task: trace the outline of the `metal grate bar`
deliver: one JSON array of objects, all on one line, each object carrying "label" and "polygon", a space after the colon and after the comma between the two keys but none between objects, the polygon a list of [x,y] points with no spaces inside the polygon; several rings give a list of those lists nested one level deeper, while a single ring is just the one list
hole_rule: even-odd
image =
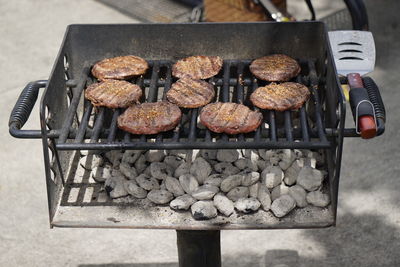
[{"label": "metal grate bar", "polygon": [[[221,88],[222,92],[222,95],[220,92],[220,97],[222,102],[229,102],[229,92],[230,88],[229,81],[230,74],[231,62],[229,61],[225,61],[224,64],[223,80],[223,84]],[[229,140],[229,138],[227,134],[222,134],[221,140],[225,142]]]},{"label": "metal grate bar", "polygon": [[110,125],[109,132],[107,139],[108,142],[113,142],[115,140],[117,129],[117,121],[118,117],[120,114],[120,110],[118,109],[114,110],[114,111]]},{"label": "metal grate bar", "polygon": [[327,139],[324,132],[324,129],[321,116],[322,113],[318,95],[318,77],[316,72],[315,63],[314,61],[310,60],[308,60],[310,82],[310,85],[311,89],[313,98],[315,102],[316,108],[315,106],[316,111],[315,112],[317,127],[318,135],[321,141],[323,142],[327,142]]},{"label": "metal grate bar", "polygon": [[92,135],[90,141],[92,143],[94,143],[98,141],[103,124],[104,120],[105,108],[103,107],[101,107],[96,119],[93,129]]},{"label": "metal grate bar", "polygon": [[88,123],[92,110],[93,106],[91,105],[90,101],[85,101],[85,107],[86,105],[85,111],[82,117],[81,123],[79,126],[78,131],[75,138],[74,142],[77,143],[81,143],[83,140],[84,139]]},{"label": "metal grate bar", "polygon": [[145,102],[145,93],[144,78],[145,77],[141,76],[137,78],[135,83],[142,89],[142,96],[140,100],[140,102]]},{"label": "metal grate bar", "polygon": [[300,121],[302,133],[303,141],[304,141],[308,142],[310,139],[308,129],[307,117],[304,106],[303,105],[300,109]]},{"label": "metal grate bar", "polygon": [[157,134],[156,138],[156,142],[162,142],[163,140],[163,135],[164,134],[161,133]]},{"label": "metal grate bar", "polygon": [[79,105],[80,97],[84,89],[86,84],[89,71],[89,67],[84,67],[82,74],[82,76],[76,88],[76,93],[74,94],[67,112],[66,118],[63,125],[61,129],[60,136],[58,142],[59,143],[65,143],[68,137],[70,129],[72,125],[74,117],[76,113],[78,105]]},{"label": "metal grate bar", "polygon": [[83,203],[83,201],[87,187],[87,181],[84,181],[89,179],[85,178],[87,179],[84,178],[81,185],[80,185],[78,194],[77,198],[75,202],[75,204],[78,203]]},{"label": "metal grate bar", "polygon": [[153,63],[151,78],[149,89],[148,97],[147,98],[147,102],[155,102],[157,101],[158,89],[157,82],[160,69],[160,63],[156,61],[156,62]]},{"label": "metal grate bar", "polygon": [[207,143],[212,141],[211,137],[211,133],[210,130],[206,129],[205,136],[205,142],[207,142]]},{"label": "metal grate bar", "polygon": [[222,88],[221,101],[224,102],[229,102],[229,88],[230,90],[229,80],[230,74],[231,62],[227,61],[228,62],[224,62],[223,84],[221,90]]},{"label": "metal grate bar", "polygon": [[[162,67],[166,69],[166,77],[163,90],[162,100],[166,100],[166,94],[170,88],[172,83],[172,79],[171,70],[170,64],[167,64]],[[163,135],[162,133],[158,133],[156,138],[156,142],[163,142]],[[158,81],[159,79],[155,80]],[[157,89],[156,91],[158,91]]]},{"label": "metal grate bar", "polygon": [[[237,77],[236,93],[237,103],[243,104],[244,102],[244,87],[242,83],[242,79],[244,68],[244,63],[240,61],[237,67],[237,73],[238,79]],[[243,141],[245,140],[244,134],[239,134],[238,136],[238,140]]]},{"label": "metal grate bar", "polygon": [[[71,176],[71,181],[69,178],[68,182],[70,190],[73,188],[77,188],[79,189],[77,197],[75,202],[70,203],[71,205],[75,205],[79,204],[82,205],[86,190],[89,183],[90,175],[91,172],[89,171],[85,171],[82,177],[82,179],[80,183],[74,183],[74,176]],[[90,157],[94,156],[92,155],[94,154],[89,154],[87,160],[92,160]]]},{"label": "metal grate bar", "polygon": [[256,149],[260,148],[275,149],[283,148],[294,149],[318,149],[331,147],[330,142],[320,142],[316,141],[308,142],[289,142],[285,140],[283,141],[273,141],[263,140],[259,142],[246,140],[244,141],[228,141],[224,142],[218,141],[210,143],[202,142],[165,142],[161,143],[151,142],[141,142],[143,141],[124,143],[85,143],[79,144],[69,143],[56,145],[57,149],[66,150],[103,150],[126,149],[134,150],[137,149],[141,150],[158,149],[239,149]]},{"label": "metal grate bar", "polygon": [[98,199],[101,188],[101,186],[95,186],[97,185],[93,186],[93,191],[90,203],[98,203]]},{"label": "metal grate bar", "polygon": [[272,141],[277,141],[276,123],[275,120],[275,111],[271,110],[269,111],[268,112],[269,130],[269,134],[271,142]]},{"label": "metal grate bar", "polygon": [[237,69],[237,73],[238,77],[237,79],[236,90],[237,102],[241,104],[243,104],[244,100],[244,88],[242,80],[243,71],[244,69],[244,65],[243,63],[239,63]]},{"label": "metal grate bar", "polygon": [[[211,132],[206,126],[205,128],[205,141],[206,143],[211,142],[212,142],[212,137]],[[214,89],[216,92],[216,93],[218,92],[218,88],[216,84],[216,77],[212,77],[209,79],[209,83],[213,85]],[[218,86],[220,86],[224,83],[222,83]],[[217,97],[217,94],[216,95]]]},{"label": "metal grate bar", "polygon": [[179,125],[174,131],[173,136],[172,138],[173,142],[179,142],[180,134],[181,130],[183,126],[183,124],[182,119]]},{"label": "metal grate bar", "polygon": [[126,143],[130,143],[131,141],[131,136],[129,132],[125,132],[124,134],[124,138],[123,142]]},{"label": "metal grate bar", "polygon": [[[146,86],[145,84],[145,80],[143,76],[141,76],[137,78],[136,83],[140,88],[142,88],[143,93],[142,96],[142,101],[145,102],[145,90]],[[131,134],[127,132],[125,132],[124,137],[124,143],[130,143],[131,141]],[[145,135],[141,135],[139,139],[140,139],[141,142],[146,142],[146,137]],[[149,93],[150,95],[150,91],[149,89]],[[147,83],[150,84],[150,83],[151,82]]]},{"label": "metal grate bar", "polygon": [[189,137],[189,142],[192,142],[196,140],[197,128],[197,119],[198,109],[192,109],[190,113],[191,114],[190,118],[191,117],[189,128],[189,134],[188,139]]},{"label": "metal grate bar", "polygon": [[292,127],[291,118],[291,112],[288,110],[287,109],[284,113],[284,121],[285,129],[286,139],[291,142],[293,141],[293,135],[292,131],[293,131]]},{"label": "metal grate bar", "polygon": [[[257,79],[253,76],[252,75],[251,83],[248,87],[248,96],[250,96],[252,92],[254,92],[258,87]],[[259,142],[261,139],[261,127],[258,127],[255,132],[254,139]],[[252,108],[255,110],[260,110],[256,107]],[[264,113],[263,116],[264,118]]]},{"label": "metal grate bar", "polygon": [[[305,105],[302,105],[299,111],[300,115],[300,124],[302,135],[303,142],[304,141],[308,141],[310,140],[309,129],[307,120],[307,116],[306,112]],[[302,83],[302,80],[300,76],[298,76],[296,80],[298,83]]]},{"label": "metal grate bar", "polygon": [[163,86],[164,86],[163,96],[163,100],[166,100],[166,94],[170,88],[172,83],[172,78],[171,69],[170,65],[167,65],[166,68],[166,75],[165,82]]},{"label": "metal grate bar", "polygon": [[254,140],[258,142],[261,140],[261,131],[260,127],[258,127],[255,132],[254,136]]}]

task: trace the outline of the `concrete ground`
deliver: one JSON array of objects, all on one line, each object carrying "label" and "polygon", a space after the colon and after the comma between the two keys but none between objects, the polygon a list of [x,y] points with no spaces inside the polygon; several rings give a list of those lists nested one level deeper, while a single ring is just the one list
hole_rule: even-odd
[{"label": "concrete ground", "polygon": [[[0,266],[134,266],[161,267],[177,266],[176,235],[172,230],[48,229],[47,202],[41,144],[40,140],[18,140],[9,136],[7,124],[9,114],[22,88],[28,81],[47,78],[61,42],[66,25],[74,23],[131,23],[135,21],[94,1],[64,0],[44,1],[26,0],[12,1],[0,0],[0,75],[1,79],[0,100],[0,165]],[[239,231],[222,231],[222,253],[224,266],[400,266],[400,166],[399,115],[400,89],[398,83],[398,67],[400,63],[400,34],[398,14],[400,3],[395,0],[368,1],[371,28],[374,33],[377,49],[377,67],[372,76],[381,87],[388,115],[387,130],[383,136],[369,141],[350,139],[345,141],[341,178],[337,227],[328,229],[308,230]],[[26,128],[38,128],[38,111],[36,107]]]}]

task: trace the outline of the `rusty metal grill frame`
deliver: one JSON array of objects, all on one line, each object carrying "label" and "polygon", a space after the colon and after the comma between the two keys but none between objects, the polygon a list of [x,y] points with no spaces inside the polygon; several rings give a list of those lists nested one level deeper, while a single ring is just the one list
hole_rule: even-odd
[{"label": "rusty metal grill frame", "polygon": [[[336,73],[325,27],[321,22],[278,23],[263,22],[257,23],[146,24],[124,25],[72,25],[68,29],[41,101],[40,115],[42,131],[25,131],[25,138],[42,137],[48,197],[50,226],[67,227],[157,228],[190,229],[239,229],[327,227],[335,224],[336,218],[338,187],[343,140],[343,135],[354,135],[354,129],[344,129],[345,117],[345,102]],[[160,219],[159,225],[149,225],[145,218],[155,219],[159,215],[155,209],[149,209],[146,214],[141,214],[135,203],[109,203],[105,205],[85,200],[87,188],[97,187],[88,180],[74,181],[74,169],[77,165],[79,150],[170,149],[192,149],[197,148],[286,148],[323,149],[326,160],[328,177],[326,186],[331,196],[331,204],[327,209],[314,208],[300,212],[296,211],[288,217],[277,220],[264,213],[237,223],[227,225],[225,220],[217,220],[209,223],[189,221],[180,214],[172,215],[171,220]],[[188,127],[181,127],[179,132],[172,132],[151,136],[134,136],[117,129],[115,121],[121,111],[101,108],[96,111],[93,127],[88,127],[89,119],[94,108],[83,98],[83,89],[94,80],[89,73],[91,65],[102,58],[130,54],[141,56],[150,62],[151,69],[144,77],[131,81],[146,89],[147,101],[155,101],[159,96],[154,89],[163,87],[165,93],[173,80],[170,74],[171,64],[180,58],[196,54],[220,55],[224,60],[224,68],[216,78],[212,79],[218,89],[220,102],[231,100],[229,93],[233,92],[233,101],[246,103],[246,88],[250,91],[263,83],[256,83],[247,70],[250,60],[270,53],[285,53],[299,60],[303,70],[295,80],[308,86],[313,94],[308,106],[296,111],[279,112],[269,111],[264,112],[264,120],[269,123],[269,128],[260,128],[254,133],[234,136],[215,134],[208,131],[196,129],[198,110],[183,110],[190,115]],[[73,187],[78,193],[76,201],[66,202]],[[294,129],[292,118],[295,114],[300,119],[300,128]],[[243,71],[243,86],[239,81],[239,75]],[[168,207],[161,207],[162,212],[168,212]],[[95,198],[100,189],[94,188]]]}]

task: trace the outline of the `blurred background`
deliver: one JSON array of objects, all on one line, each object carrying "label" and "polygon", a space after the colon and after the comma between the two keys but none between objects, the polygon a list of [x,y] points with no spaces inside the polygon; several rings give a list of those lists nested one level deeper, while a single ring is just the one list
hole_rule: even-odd
[{"label": "blurred background", "polygon": [[[41,140],[16,140],[8,134],[7,122],[10,112],[22,88],[30,81],[48,78],[68,24],[102,23],[182,22],[200,18],[205,14],[193,13],[193,0],[188,5],[178,1],[122,0],[60,0],[44,1],[26,0],[12,1],[0,0],[0,76],[3,82],[0,91],[0,139],[0,266],[131,266],[162,267],[177,266],[176,232],[169,230],[49,229],[46,191]],[[377,63],[374,71],[371,75],[379,85],[388,115],[385,135],[368,141],[347,138],[344,147],[339,198],[337,227],[325,229],[256,231],[223,231],[221,239],[223,266],[400,266],[400,169],[399,112],[400,88],[397,80],[400,61],[400,39],[399,20],[400,2],[395,0],[366,0],[370,29],[374,35],[377,51]],[[352,26],[343,1],[339,0],[321,0],[313,2],[317,19],[323,19],[333,28],[347,28]],[[286,12],[299,20],[310,19],[310,13],[304,1],[288,0]],[[37,105],[25,128],[39,128],[39,114]]]}]

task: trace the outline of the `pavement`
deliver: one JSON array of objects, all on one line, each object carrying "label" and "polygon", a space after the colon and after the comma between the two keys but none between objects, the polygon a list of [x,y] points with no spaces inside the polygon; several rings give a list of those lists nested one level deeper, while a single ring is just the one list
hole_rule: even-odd
[{"label": "pavement", "polygon": [[[176,233],[171,230],[58,229],[49,230],[42,150],[40,140],[29,140],[15,139],[9,136],[7,125],[9,114],[21,90],[28,81],[48,78],[67,24],[76,23],[136,23],[136,21],[95,1],[65,0],[44,1],[26,0],[12,1],[0,0],[0,75],[2,82],[0,93],[0,200],[0,266],[64,266],[97,267],[101,266],[150,267],[168,267],[177,266]],[[400,3],[395,0],[370,0],[368,6],[371,28],[374,34],[377,50],[377,68],[371,75],[380,87],[387,111],[387,129],[384,135],[373,140],[345,139],[340,187],[337,226],[327,229],[257,231],[223,231],[221,236],[223,266],[342,266],[400,266],[400,162],[399,115],[400,90],[397,75],[400,62],[400,40],[399,17]],[[36,106],[26,128],[38,128],[38,110]],[[326,5],[318,3],[319,9],[334,11],[339,6],[332,6],[331,1],[325,1]]]}]

